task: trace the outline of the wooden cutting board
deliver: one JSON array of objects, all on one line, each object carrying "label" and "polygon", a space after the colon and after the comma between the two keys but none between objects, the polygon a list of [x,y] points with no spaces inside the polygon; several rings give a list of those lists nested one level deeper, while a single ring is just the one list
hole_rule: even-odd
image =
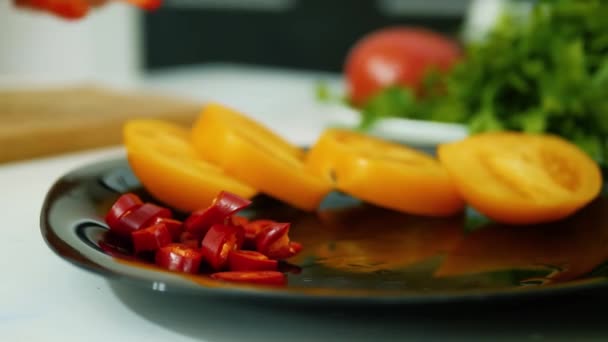
[{"label": "wooden cutting board", "polygon": [[96,87],[83,86],[59,89],[17,90],[0,90],[0,162],[20,160],[106,146],[118,145],[122,142],[121,131],[122,125],[129,119],[142,117],[163,119],[189,126],[200,112],[203,104],[155,94],[143,93],[127,93]]}]

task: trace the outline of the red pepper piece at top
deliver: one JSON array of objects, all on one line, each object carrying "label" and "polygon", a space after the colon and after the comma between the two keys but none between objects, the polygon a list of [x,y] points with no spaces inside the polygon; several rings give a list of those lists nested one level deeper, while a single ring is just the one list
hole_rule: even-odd
[{"label": "red pepper piece at top", "polygon": [[120,223],[120,219],[126,214],[137,207],[141,206],[143,202],[138,196],[132,193],[127,193],[120,196],[114,203],[107,213],[105,217],[105,221],[111,229],[116,229]]},{"label": "red pepper piece at top", "polygon": [[172,239],[170,232],[165,224],[160,223],[135,231],[131,233],[134,250],[137,253],[145,251],[154,251],[171,243]]},{"label": "red pepper piece at top", "polygon": [[172,212],[167,208],[162,207],[149,203],[145,203],[138,207],[137,207],[121,217],[117,226],[111,228],[117,233],[124,236],[130,236],[131,232],[139,230],[152,225],[159,217],[172,218]]},{"label": "red pepper piece at top", "polygon": [[227,263],[228,257],[230,252],[239,248],[239,243],[242,243],[243,239],[243,232],[241,227],[219,224],[214,224],[208,231],[201,243],[201,251],[205,259],[214,270],[222,270]]},{"label": "red pepper piece at top", "polygon": [[171,271],[182,272],[192,274],[198,274],[203,257],[202,253],[196,249],[190,248],[180,244],[170,244],[159,249],[158,249],[155,255],[155,262],[158,266]]},{"label": "red pepper piece at top", "polygon": [[175,219],[163,217],[157,217],[154,222],[153,224],[157,224],[161,223],[166,225],[171,235],[173,241],[179,241],[181,233],[183,232],[183,223],[180,221]]},{"label": "red pepper piece at top", "polygon": [[89,2],[86,0],[18,0],[14,2],[19,6],[28,7],[51,12],[65,19],[69,19],[71,20],[83,18],[89,12],[90,6]]},{"label": "red pepper piece at top", "polygon": [[141,8],[149,11],[158,9],[162,4],[162,0],[123,0]]},{"label": "red pepper piece at top", "polygon": [[270,259],[264,255],[255,251],[237,250],[235,251],[231,251],[228,258],[228,268],[232,271],[270,271],[277,270],[279,261]]},{"label": "red pepper piece at top", "polygon": [[184,221],[184,229],[191,232],[201,238],[205,236],[210,227],[215,224],[224,224],[226,219],[232,215],[250,205],[251,201],[229,192],[223,191],[213,200],[213,203],[207,208],[195,211]]},{"label": "red pepper piece at top", "polygon": [[226,272],[219,272],[211,274],[211,278],[224,281],[231,282],[255,284],[261,285],[284,286],[287,282],[287,278],[283,273],[276,271],[228,271]]},{"label": "red pepper piece at top", "polygon": [[290,240],[288,234],[290,227],[290,223],[285,223],[275,222],[268,225],[262,229],[262,231],[257,234],[256,241],[256,247],[257,251],[272,259],[284,259],[293,256],[293,252],[290,246]]}]

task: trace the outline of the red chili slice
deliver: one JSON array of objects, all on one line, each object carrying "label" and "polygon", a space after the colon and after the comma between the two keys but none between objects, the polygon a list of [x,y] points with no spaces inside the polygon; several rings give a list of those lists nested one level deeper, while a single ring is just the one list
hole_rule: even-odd
[{"label": "red chili slice", "polygon": [[288,234],[290,227],[290,223],[283,223],[275,222],[263,228],[261,232],[258,233],[256,240],[256,247],[257,251],[272,259],[282,259],[290,257],[293,255],[290,249],[290,241]]},{"label": "red chili slice", "polygon": [[137,253],[145,251],[154,251],[171,243],[172,241],[171,235],[166,225],[161,223],[162,224],[156,224],[149,227],[138,230],[131,233],[134,250]]},{"label": "red chili slice", "polygon": [[239,242],[243,242],[242,229],[239,227],[220,224],[214,224],[208,231],[201,243],[201,250],[206,260],[213,269],[218,270],[222,269],[226,265],[228,258],[230,252],[239,248]]},{"label": "red chili slice", "polygon": [[252,272],[242,271],[228,271],[226,272],[219,272],[211,274],[211,278],[224,281],[242,283],[265,285],[282,286],[286,285],[287,279],[283,273],[276,271],[256,271]]},{"label": "red chili slice", "polygon": [[244,248],[252,249],[256,249],[256,239],[259,233],[266,227],[277,222],[270,220],[255,220],[247,223],[243,225],[245,241],[244,242]]},{"label": "red chili slice", "polygon": [[153,224],[157,224],[161,223],[166,225],[171,235],[173,241],[179,241],[181,233],[183,232],[183,224],[181,221],[169,218],[163,217],[157,217]]},{"label": "red chili slice", "polygon": [[169,209],[155,205],[151,203],[144,203],[144,204],[134,209],[121,217],[119,224],[114,229],[116,233],[125,236],[130,236],[131,232],[139,230],[152,225],[158,217],[171,218],[172,214]]},{"label": "red chili slice", "polygon": [[207,208],[195,211],[185,220],[184,225],[185,230],[189,231],[202,238],[213,224],[224,224],[226,219],[235,213],[250,205],[251,201],[229,192],[223,191],[214,199],[212,204]]},{"label": "red chili slice", "polygon": [[183,244],[192,248],[199,248],[200,246],[200,240],[193,234],[187,231],[183,231],[185,232],[182,232],[179,238],[179,242]]},{"label": "red chili slice", "polygon": [[298,242],[294,241],[291,241],[289,247],[290,253],[292,253],[291,257],[292,256],[294,256],[300,252],[303,248],[302,244]]},{"label": "red chili slice", "polygon": [[193,274],[195,274],[199,272],[200,265],[203,259],[203,256],[201,252],[195,249],[179,244],[170,244],[157,250],[155,257],[155,264],[170,271],[183,272]]},{"label": "red chili slice", "polygon": [[249,223],[249,219],[247,217],[235,215],[231,215],[233,216],[230,216],[230,221],[231,225],[244,227],[245,225]]},{"label": "red chili slice", "polygon": [[136,195],[132,193],[128,193],[120,196],[115,202],[107,213],[105,217],[105,221],[111,229],[116,229],[120,223],[120,219],[126,214],[137,207],[143,204],[142,200]]},{"label": "red chili slice", "polygon": [[278,264],[277,260],[272,260],[267,257],[259,252],[253,251],[237,250],[239,251],[231,251],[229,255],[228,262],[228,266],[231,271],[270,271],[277,270]]}]

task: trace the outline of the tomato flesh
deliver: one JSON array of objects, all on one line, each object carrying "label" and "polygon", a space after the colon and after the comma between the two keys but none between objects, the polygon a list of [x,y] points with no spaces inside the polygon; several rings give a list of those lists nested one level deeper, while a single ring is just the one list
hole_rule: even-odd
[{"label": "tomato flesh", "polygon": [[452,216],[462,211],[466,207],[462,197],[458,192],[445,168],[434,157],[413,148],[390,142],[368,135],[340,129],[327,129],[309,151],[306,164],[309,171],[332,181],[337,189],[354,197],[378,206],[406,213],[426,216],[439,217]]},{"label": "tomato flesh", "polygon": [[199,158],[191,143],[189,130],[181,126],[160,120],[146,119],[134,119],[124,124],[123,135],[129,165],[138,179],[151,195],[175,209],[185,212],[193,212],[209,206],[221,191],[227,191],[245,198],[251,198],[257,191],[248,185],[228,176],[218,167]]},{"label": "tomato flesh", "polygon": [[507,132],[477,134],[459,142],[450,143],[439,146],[438,154],[459,191],[470,205],[493,220],[509,224],[533,224],[558,220],[570,215],[587,204],[599,194],[602,184],[602,176],[599,167],[587,154],[571,143],[559,137],[551,135]]},{"label": "tomato flesh", "polygon": [[376,31],[364,37],[355,44],[349,53],[345,62],[344,70],[350,99],[354,104],[360,106],[364,105],[369,98],[384,88],[395,85],[411,88],[416,92],[420,94],[422,82],[426,72],[432,69],[442,72],[448,72],[460,58],[461,54],[460,49],[454,41],[437,33],[422,28],[404,27],[393,27]]},{"label": "tomato flesh", "polygon": [[218,104],[210,103],[203,110],[192,129],[192,144],[198,152],[200,157],[216,165],[229,175],[256,188],[260,191],[283,201],[297,208],[308,211],[312,211],[318,207],[322,200],[331,190],[330,183],[309,174],[302,167],[303,150],[242,113]]}]

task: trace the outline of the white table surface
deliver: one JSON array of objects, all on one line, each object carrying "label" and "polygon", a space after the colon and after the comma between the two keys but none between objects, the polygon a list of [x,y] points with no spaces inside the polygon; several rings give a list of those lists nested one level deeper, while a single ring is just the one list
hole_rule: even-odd
[{"label": "white table surface", "polygon": [[[167,342],[190,341],[307,341],[490,340],[607,340],[608,336],[604,315],[597,316],[589,306],[605,297],[576,297],[574,305],[553,307],[539,311],[537,304],[515,303],[508,308],[487,306],[475,310],[465,307],[446,307],[408,308],[401,314],[381,312],[370,315],[324,310],[320,311],[219,301],[207,298],[179,297],[108,282],[105,278],[79,269],[57,256],[47,247],[40,234],[39,215],[45,193],[56,179],[71,169],[100,159],[124,155],[123,149],[119,147],[0,165],[0,211],[1,215],[0,282],[0,341],[132,341]],[[327,113],[313,101],[313,81],[328,75],[260,71],[256,69],[200,68],[156,75],[145,80],[145,87],[176,93],[203,100],[215,100],[228,103],[247,112],[297,143],[310,143],[327,122]]]}]

